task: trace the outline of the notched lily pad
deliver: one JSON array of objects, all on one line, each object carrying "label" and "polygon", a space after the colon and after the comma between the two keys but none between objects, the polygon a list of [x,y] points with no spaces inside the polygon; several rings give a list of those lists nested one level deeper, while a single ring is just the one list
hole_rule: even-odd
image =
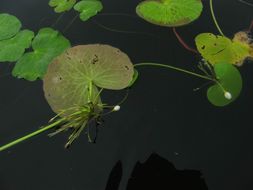
[{"label": "notched lily pad", "polygon": [[55,7],[54,10],[56,13],[60,13],[63,12],[68,11],[75,5],[76,1],[77,0],[50,0],[49,5],[49,6],[54,7]]},{"label": "notched lily pad", "polygon": [[251,49],[249,45],[238,40],[232,40],[224,36],[216,35],[215,35],[211,33],[203,33],[198,35],[195,39],[196,45],[199,52],[201,53],[202,57],[212,64],[223,63],[229,63],[237,65],[241,65],[247,57],[251,56],[250,53]]},{"label": "notched lily pad", "polygon": [[230,64],[226,63],[219,63],[215,65],[214,66],[214,70],[217,78],[220,84],[216,84],[212,86],[208,89],[207,94],[208,99],[213,105],[218,106],[225,106],[229,104],[238,98],[242,89],[242,79],[240,73],[236,67]]},{"label": "notched lily pad", "polygon": [[38,33],[34,39],[32,43],[33,52],[26,53],[19,59],[14,68],[12,72],[12,75],[19,78],[23,78],[30,81],[33,81],[39,78],[43,78],[43,77],[47,70],[48,65],[52,62],[53,59],[59,55],[65,50],[70,47],[70,42],[63,36],[57,31],[54,30],[50,28],[42,28]]},{"label": "notched lily pad", "polygon": [[74,8],[75,10],[79,12],[80,12],[80,18],[82,21],[86,21],[100,12],[103,8],[103,6],[100,0],[83,0],[79,2],[74,6]]},{"label": "notched lily pad", "polygon": [[83,45],[72,47],[59,56],[49,65],[48,70],[44,78],[44,88],[45,96],[53,110],[57,113],[59,111],[76,105],[81,106],[87,104],[88,100],[88,88],[91,83],[93,86],[92,94],[94,99],[97,93],[97,89],[96,86],[101,88],[117,90],[122,89],[127,87],[132,79],[133,73],[133,66],[128,56],[118,49],[108,45],[92,44],[94,45]]},{"label": "notched lily pad", "polygon": [[3,40],[8,39],[14,36],[18,33],[21,28],[21,23],[15,16],[4,13],[2,14],[0,14],[0,40]]},{"label": "notched lily pad", "polygon": [[28,30],[24,30],[22,31],[21,31],[15,36],[9,39],[4,40],[0,41],[0,62],[14,62],[18,60],[24,53],[26,49],[30,47],[34,34],[32,31]]},{"label": "notched lily pad", "polygon": [[145,20],[151,23],[162,26],[173,27],[185,25],[190,23],[197,19],[200,15],[202,11],[203,7],[202,2],[199,0],[147,0],[142,2],[136,7],[136,11],[139,16]]}]

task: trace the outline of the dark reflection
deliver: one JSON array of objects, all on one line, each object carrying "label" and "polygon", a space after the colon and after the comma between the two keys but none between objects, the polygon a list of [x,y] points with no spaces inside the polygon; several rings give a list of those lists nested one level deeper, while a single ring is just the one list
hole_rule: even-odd
[{"label": "dark reflection", "polygon": [[106,190],[115,190],[119,188],[119,186],[122,176],[122,163],[119,161],[118,161],[111,172],[110,175],[109,179],[107,183]]},{"label": "dark reflection", "polygon": [[135,167],[127,186],[127,190],[144,189],[165,189],[184,190],[188,189],[201,190],[206,190],[208,189],[200,171],[194,170],[177,170],[174,165],[169,162],[165,159],[156,154],[152,154],[146,162],[142,164],[138,162]]},{"label": "dark reflection", "polygon": [[[135,166],[130,179],[128,181],[127,190],[139,190],[143,189],[148,190],[165,189],[182,190],[186,190],[186,189],[190,190],[194,189],[195,190],[208,190],[207,186],[204,180],[200,171],[196,170],[177,170],[174,165],[165,159],[154,153],[153,153],[146,162],[142,164],[142,163],[138,162]],[[112,170],[109,179],[107,183],[106,190],[118,190],[120,182],[122,178],[122,164],[119,160]]]}]

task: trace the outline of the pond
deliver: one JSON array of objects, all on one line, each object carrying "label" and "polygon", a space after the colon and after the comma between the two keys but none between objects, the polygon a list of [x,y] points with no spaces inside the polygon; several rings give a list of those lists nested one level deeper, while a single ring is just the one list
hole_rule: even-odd
[{"label": "pond", "polygon": [[253,49],[252,38],[253,2],[236,0],[215,0],[211,1],[179,0],[144,1],[138,0],[102,0],[65,1],[50,0],[0,0],[0,115],[1,119],[0,134],[0,190],[118,190],[151,189],[240,190],[252,189],[253,152],[251,147],[253,130],[251,117],[253,90]]}]

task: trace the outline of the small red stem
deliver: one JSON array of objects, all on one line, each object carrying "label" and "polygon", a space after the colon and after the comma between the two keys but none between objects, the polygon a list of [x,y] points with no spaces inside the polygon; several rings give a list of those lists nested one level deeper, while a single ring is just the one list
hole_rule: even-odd
[{"label": "small red stem", "polygon": [[198,54],[198,51],[192,48],[185,43],[185,42],[177,32],[175,28],[176,27],[173,27],[173,31],[178,40],[183,47],[189,51],[194,53],[197,54]]}]

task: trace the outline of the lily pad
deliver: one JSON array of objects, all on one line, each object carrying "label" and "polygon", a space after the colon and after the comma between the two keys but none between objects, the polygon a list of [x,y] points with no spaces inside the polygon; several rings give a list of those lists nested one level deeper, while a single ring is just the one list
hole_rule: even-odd
[{"label": "lily pad", "polygon": [[54,7],[55,7],[54,10],[56,13],[60,13],[63,12],[68,11],[75,5],[76,1],[77,0],[50,0],[49,5],[49,6]]},{"label": "lily pad", "polygon": [[221,63],[214,65],[214,70],[219,83],[220,84],[217,83],[209,88],[207,92],[207,95],[208,99],[213,105],[218,106],[225,106],[237,99],[242,89],[242,79],[240,73],[236,67],[230,64],[226,63]]},{"label": "lily pad", "polygon": [[50,28],[42,28],[38,33],[34,39],[32,43],[33,52],[26,53],[19,59],[14,68],[12,72],[13,76],[20,78],[23,78],[30,81],[33,81],[39,78],[43,78],[43,77],[47,70],[48,65],[52,62],[53,59],[59,55],[65,50],[70,47],[70,42],[63,36],[57,31],[54,30]]},{"label": "lily pad", "polygon": [[134,69],[134,74],[130,83],[128,86],[129,88],[133,86],[137,80],[139,76],[139,73],[137,69]]},{"label": "lily pad", "polygon": [[99,12],[103,9],[103,6],[100,0],[83,0],[79,2],[74,6],[74,8],[75,10],[79,12],[80,12],[80,18],[82,21],[86,21],[97,14]]},{"label": "lily pad", "polygon": [[211,33],[203,33],[198,35],[195,39],[196,45],[199,52],[200,52],[204,59],[206,59],[209,63],[214,64],[221,63],[229,63],[237,65],[241,65],[244,61],[246,58],[250,56],[250,46],[237,40],[232,40],[224,36],[216,35],[215,35]]},{"label": "lily pad", "polygon": [[18,33],[21,28],[21,23],[15,16],[7,14],[3,13],[5,14],[0,14],[0,40],[3,40],[8,39],[14,36]]},{"label": "lily pad", "polygon": [[197,19],[200,15],[202,11],[203,7],[202,2],[199,0],[147,0],[142,2],[136,7],[136,11],[139,16],[150,23],[162,26],[173,27],[185,25],[190,23]]},{"label": "lily pad", "polygon": [[51,107],[55,112],[72,107],[76,105],[81,106],[88,103],[88,95],[89,93],[88,88],[91,84],[93,86],[92,101],[97,94],[97,87],[116,90],[122,89],[127,87],[132,79],[133,73],[133,66],[128,56],[118,49],[108,45],[92,44],[94,45],[82,45],[73,47],[67,50],[61,55],[54,59],[54,61],[49,65],[48,70],[44,78],[44,88],[45,96]]},{"label": "lily pad", "polygon": [[9,39],[4,40],[0,41],[0,62],[14,62],[16,61],[24,54],[25,50],[26,49],[30,47],[34,34],[32,31],[28,30],[25,30],[21,31],[15,36]]}]

